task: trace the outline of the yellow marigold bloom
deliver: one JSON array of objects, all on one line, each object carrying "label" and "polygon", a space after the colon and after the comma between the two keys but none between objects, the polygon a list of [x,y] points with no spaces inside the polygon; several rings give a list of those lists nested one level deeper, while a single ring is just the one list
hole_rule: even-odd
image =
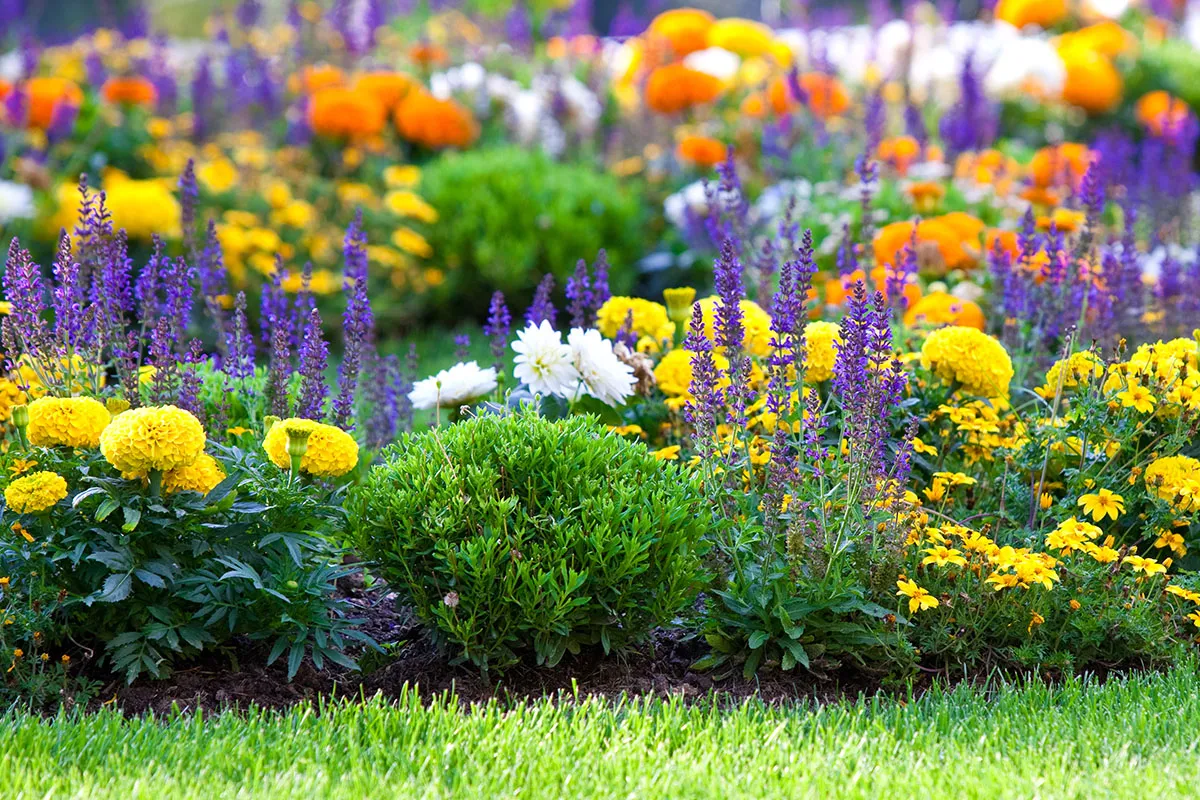
[{"label": "yellow marigold bloom", "polygon": [[41,471],[24,476],[13,481],[4,491],[5,500],[9,508],[19,514],[40,512],[51,508],[67,496],[67,484],[63,477],[53,472]]},{"label": "yellow marigold bloom", "polygon": [[306,450],[301,462],[301,470],[311,475],[319,477],[338,477],[354,469],[358,461],[358,444],[351,435],[336,427],[311,420],[298,418],[288,418],[274,425],[264,438],[263,447],[271,461],[284,470],[291,468],[291,459],[287,451],[288,439],[287,428],[310,431]]},{"label": "yellow marigold bloom", "polygon": [[1091,515],[1094,521],[1100,521],[1109,516],[1115,521],[1125,509],[1123,497],[1107,489],[1102,488],[1097,493],[1085,494],[1078,499],[1077,504],[1083,508],[1085,514]]},{"label": "yellow marigold bloom", "polygon": [[[770,329],[771,322],[770,315],[753,301],[741,300],[740,307],[742,312],[744,333],[743,346],[750,354],[762,357],[770,353],[770,342],[773,335]],[[702,311],[706,336],[715,343],[715,326],[716,308],[721,300],[716,296],[711,296],[697,301]]]},{"label": "yellow marigold bloom", "polygon": [[1145,469],[1144,478],[1147,489],[1163,499],[1173,503],[1179,511],[1200,510],[1200,499],[1194,494],[1182,492],[1187,484],[1200,480],[1200,460],[1184,456],[1170,456],[1156,459]]},{"label": "yellow marigold bloom", "polygon": [[994,11],[996,18],[1004,21],[1018,28],[1022,28],[1028,25],[1037,25],[1046,29],[1055,25],[1068,16],[1069,9],[1066,0],[1000,0]]},{"label": "yellow marigold bloom", "polygon": [[833,377],[833,369],[837,354],[837,344],[841,343],[841,332],[839,324],[830,322],[818,321],[807,324],[804,331],[806,348],[805,359],[805,377],[807,382],[816,383],[827,381]]},{"label": "yellow marigold bloom", "polygon": [[924,551],[927,555],[921,562],[922,566],[926,566],[932,564],[941,567],[949,565],[965,566],[966,562],[959,550],[941,546],[929,548]]},{"label": "yellow marigold bloom", "polygon": [[1200,593],[1178,586],[1172,585],[1166,586],[1166,592],[1199,605],[1200,603]]},{"label": "yellow marigold bloom", "polygon": [[391,239],[393,245],[407,253],[423,258],[429,258],[433,253],[433,248],[421,234],[407,227],[400,227],[393,232]]},{"label": "yellow marigold bloom", "polygon": [[218,461],[206,453],[202,453],[192,464],[170,470],[164,473],[162,483],[162,491],[168,495],[183,491],[191,491],[206,495],[222,481],[226,478],[226,473]]},{"label": "yellow marigold bloom", "polygon": [[678,460],[681,447],[678,445],[673,445],[656,450],[652,452],[655,458],[659,460],[669,460],[671,461]]},{"label": "yellow marigold bloom", "polygon": [[1014,371],[1010,357],[1002,345],[994,338],[974,328],[960,326],[943,328],[930,333],[922,346],[921,355],[922,365],[951,385],[960,386],[968,394],[988,398],[1007,396]]},{"label": "yellow marigold bloom", "polygon": [[1134,385],[1116,395],[1123,408],[1132,408],[1141,413],[1149,413],[1153,411],[1155,406],[1155,396],[1146,388],[1139,385]]},{"label": "yellow marigold bloom", "polygon": [[165,239],[178,239],[181,235],[180,206],[170,185],[165,181],[153,179],[139,180],[113,175],[104,182],[106,205],[113,219],[113,227],[123,229],[131,239],[149,241],[155,233]]},{"label": "yellow marigold bloom", "polygon": [[1146,576],[1152,576],[1158,574],[1162,574],[1166,572],[1166,566],[1152,558],[1130,555],[1121,560],[1123,564],[1129,564],[1134,572],[1138,572],[1142,573]]},{"label": "yellow marigold bloom", "polygon": [[940,602],[926,590],[920,587],[913,580],[897,580],[898,596],[905,596],[909,598],[909,613],[916,613],[922,610],[936,608]]},{"label": "yellow marigold bloom", "polygon": [[597,310],[597,327],[605,337],[612,338],[623,328],[628,317],[632,314],[632,331],[639,339],[647,337],[657,343],[672,339],[675,333],[675,324],[670,321],[666,307],[656,302],[639,298],[620,296],[612,296]]},{"label": "yellow marigold bloom", "polygon": [[105,405],[92,398],[80,397],[63,398],[41,397],[29,405],[29,423],[27,434],[32,444],[45,447],[64,446],[74,448],[94,448],[99,446],[102,431],[110,424],[111,416]]},{"label": "yellow marigold bloom", "polygon": [[1093,542],[1088,542],[1083,546],[1083,550],[1093,557],[1093,559],[1099,563],[1106,564],[1115,562],[1119,556],[1119,552],[1111,547],[1104,545],[1098,545]]},{"label": "yellow marigold bloom", "polygon": [[144,474],[157,470],[163,472],[190,465],[203,453],[206,437],[201,423],[189,412],[171,405],[139,408],[119,414],[100,436],[100,449],[107,461],[124,474]]},{"label": "yellow marigold bloom", "polygon": [[438,219],[438,212],[428,203],[412,191],[404,190],[396,190],[386,194],[384,198],[384,206],[397,216],[414,218],[425,223],[435,223]]},{"label": "yellow marigold bloom", "polygon": [[1037,391],[1044,397],[1053,398],[1060,388],[1065,389],[1089,385],[1093,379],[1101,377],[1104,372],[1104,363],[1091,351],[1074,352],[1068,359],[1061,359],[1055,362],[1046,373],[1044,386]]},{"label": "yellow marigold bloom", "polygon": [[912,441],[912,448],[914,452],[921,454],[928,455],[932,457],[936,457],[938,453],[937,448],[924,442],[920,437],[914,437]]},{"label": "yellow marigold bloom", "polygon": [[722,48],[746,58],[761,56],[770,51],[773,40],[773,30],[762,23],[742,18],[726,18],[715,21],[707,30],[707,46]]},{"label": "yellow marigold bloom", "polygon": [[421,174],[420,168],[412,165],[393,165],[384,169],[383,176],[385,184],[389,187],[395,188],[412,187],[420,182]]},{"label": "yellow marigold bloom", "polygon": [[0,422],[7,422],[11,417],[13,407],[27,402],[27,396],[17,383],[6,378],[0,378]]}]

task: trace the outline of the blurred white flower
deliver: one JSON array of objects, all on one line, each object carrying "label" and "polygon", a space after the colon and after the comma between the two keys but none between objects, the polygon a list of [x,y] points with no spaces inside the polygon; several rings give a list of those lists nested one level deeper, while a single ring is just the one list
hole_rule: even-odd
[{"label": "blurred white flower", "polygon": [[14,219],[22,218],[24,219],[33,218],[35,214],[34,195],[33,190],[28,186],[19,183],[7,181],[0,181],[0,225]]},{"label": "blurred white flower", "polygon": [[512,344],[512,348],[516,353],[514,375],[535,394],[545,394],[566,397],[575,389],[579,382],[579,376],[572,361],[571,347],[562,344],[561,335],[548,321],[544,320],[538,325],[529,325],[517,334],[517,341]]},{"label": "blurred white flower", "polygon": [[741,64],[741,58],[736,54],[728,50],[718,47],[710,47],[703,50],[695,51],[685,57],[683,62],[685,67],[713,76],[724,82],[732,82],[736,77]]},{"label": "blurred white flower", "polygon": [[1055,99],[1060,96],[1066,77],[1066,67],[1056,48],[1047,40],[1037,37],[1019,35],[1006,40],[1004,44],[994,55],[984,80],[985,91],[994,99],[1015,99],[1032,95]]},{"label": "blurred white flower", "polygon": [[416,383],[408,396],[415,409],[454,408],[467,404],[495,390],[497,386],[497,374],[494,368],[483,369],[474,361],[459,363],[430,377]]},{"label": "blurred white flower", "polygon": [[577,400],[586,393],[610,406],[620,406],[633,392],[636,381],[631,367],[620,360],[613,351],[612,342],[603,338],[598,330],[573,328],[568,335],[568,342],[574,367],[578,374],[578,382],[569,399]]},{"label": "blurred white flower", "polygon": [[[697,218],[704,218],[709,212],[709,200],[704,181],[696,181],[667,197],[664,202],[664,213],[668,220],[679,230],[686,230],[688,226],[688,211]],[[723,209],[732,209],[739,199],[737,191],[722,191],[715,183],[711,185],[717,201]]]}]

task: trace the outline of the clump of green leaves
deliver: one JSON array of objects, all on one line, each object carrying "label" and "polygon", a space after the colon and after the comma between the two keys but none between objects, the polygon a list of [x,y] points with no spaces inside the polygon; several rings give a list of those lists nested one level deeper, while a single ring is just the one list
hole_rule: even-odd
[{"label": "clump of green leaves", "polygon": [[359,549],[442,640],[458,650],[457,658],[485,669],[507,667],[532,650],[539,664],[556,665],[565,654],[596,643],[608,651],[624,648],[680,614],[694,598],[699,584],[700,551],[708,516],[696,476],[657,459],[643,447],[607,433],[588,417],[551,422],[526,409],[515,414],[480,416],[452,426],[406,435],[384,453],[385,459],[347,499],[353,534]]},{"label": "clump of green leaves", "polygon": [[645,213],[637,196],[615,178],[581,165],[556,163],[543,155],[516,148],[494,148],[444,156],[425,169],[420,190],[425,198],[439,212],[439,224],[431,228],[429,240],[437,260],[444,266],[446,279],[437,292],[443,315],[457,322],[466,314],[484,314],[493,290],[502,289],[516,308],[531,298],[535,286],[545,273],[555,273],[561,287],[579,258],[593,258],[601,248],[606,249],[612,269],[608,277],[614,293],[629,290],[634,280],[632,265],[644,250],[641,221]]}]

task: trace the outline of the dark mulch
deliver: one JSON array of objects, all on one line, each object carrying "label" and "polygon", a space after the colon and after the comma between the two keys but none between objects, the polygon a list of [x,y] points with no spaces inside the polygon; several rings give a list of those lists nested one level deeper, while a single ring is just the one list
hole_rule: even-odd
[{"label": "dark mulch", "polygon": [[244,708],[252,704],[268,708],[286,708],[301,702],[335,698],[394,697],[416,690],[425,698],[452,692],[462,704],[496,699],[505,702],[546,697],[600,696],[715,697],[728,703],[755,696],[767,702],[826,702],[881,690],[878,677],[847,671],[821,677],[802,671],[787,673],[765,671],[751,681],[738,676],[716,681],[709,675],[692,670],[691,665],[708,651],[704,642],[672,630],[657,633],[652,642],[630,654],[606,657],[598,649],[567,657],[554,669],[522,665],[487,677],[471,666],[450,666],[445,654],[436,649],[405,609],[397,609],[392,595],[352,590],[347,598],[360,609],[368,633],[389,650],[386,656],[366,654],[363,673],[335,669],[318,670],[307,659],[292,681],[287,681],[285,659],[265,668],[265,649],[244,644],[206,654],[204,658],[178,670],[167,680],[139,680],[130,686],[118,679],[109,680],[94,705],[113,705],[130,714]]}]

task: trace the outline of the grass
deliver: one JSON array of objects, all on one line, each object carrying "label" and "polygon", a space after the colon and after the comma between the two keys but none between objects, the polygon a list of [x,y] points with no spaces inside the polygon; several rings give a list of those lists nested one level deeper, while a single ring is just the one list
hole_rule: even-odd
[{"label": "grass", "polygon": [[423,705],[414,697],[390,705],[379,700],[289,711],[126,719],[114,712],[46,720],[19,714],[0,715],[0,768],[8,797],[205,797],[336,798],[391,797],[651,798],[956,797],[1006,798],[1191,796],[1200,780],[1195,731],[1200,724],[1200,679],[1193,663],[1163,675],[1140,675],[1104,683],[1074,680],[1053,688],[1041,684],[1001,685],[988,691],[964,687],[932,692],[907,705],[887,698],[816,707],[769,708],[754,702],[726,710],[653,700],[612,704],[592,699],[560,704],[484,705],[461,711],[448,700]]}]

